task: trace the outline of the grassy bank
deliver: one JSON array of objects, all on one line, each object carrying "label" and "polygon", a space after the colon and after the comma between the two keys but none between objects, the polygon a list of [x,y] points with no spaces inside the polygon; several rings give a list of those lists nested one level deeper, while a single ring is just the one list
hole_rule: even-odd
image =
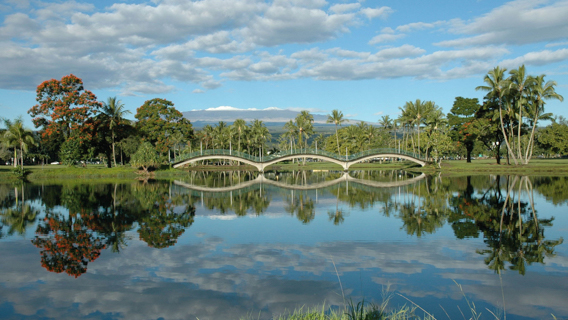
[{"label": "grassy bank", "polygon": [[[508,174],[531,175],[568,175],[568,159],[534,159],[527,165],[506,165],[504,158],[501,164],[496,164],[495,159],[485,159],[481,160],[472,160],[471,164],[463,160],[454,160],[442,162],[442,169],[437,169],[445,175],[465,175],[488,174]],[[425,170],[437,170],[429,165]]]},{"label": "grassy bank", "polygon": [[[454,176],[492,174],[544,175],[549,176],[568,176],[568,159],[534,159],[527,165],[516,165],[496,164],[494,159],[485,159],[483,160],[473,160],[470,164],[463,160],[457,160],[443,161],[440,169],[433,165],[422,167],[407,161],[402,162],[364,163],[353,165],[349,170],[391,170],[400,169],[418,172],[433,173],[440,172],[445,176]],[[59,179],[102,179],[106,178],[119,179],[134,179],[148,176],[129,166],[120,166],[113,168],[107,168],[102,165],[89,165],[85,167],[54,165],[47,165],[43,166],[26,166],[28,180],[33,181]],[[196,166],[179,169],[174,169],[164,165],[158,170],[151,172],[149,178],[163,178],[174,177],[187,174],[188,171],[257,170],[250,165],[216,166]],[[336,164],[327,162],[309,162],[305,163],[278,163],[268,167],[267,171],[319,170],[342,171],[342,167]],[[17,179],[13,173],[13,166],[0,166],[0,181],[9,181]]]}]

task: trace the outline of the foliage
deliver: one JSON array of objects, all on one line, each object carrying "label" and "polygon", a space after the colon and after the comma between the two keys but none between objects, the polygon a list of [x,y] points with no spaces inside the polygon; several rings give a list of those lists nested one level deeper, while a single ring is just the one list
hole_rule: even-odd
[{"label": "foliage", "polygon": [[555,121],[550,125],[542,129],[537,132],[537,141],[540,146],[554,154],[560,155],[568,153],[568,122],[562,118],[560,118],[560,121]]},{"label": "foliage", "polygon": [[[124,115],[130,113],[130,111],[124,109],[124,103],[123,105],[119,99],[118,101],[116,97],[109,97],[106,103],[103,104],[102,112],[100,116],[104,126],[110,130],[111,136],[112,151],[112,155],[114,166],[116,166],[116,157],[115,148],[116,140],[120,140],[120,134],[126,131],[124,127],[130,125],[130,121],[124,119]],[[110,168],[110,160],[108,163]]]},{"label": "foliage", "polygon": [[20,163],[22,167],[24,163],[24,152],[27,152],[30,145],[36,145],[36,140],[35,142],[34,136],[31,130],[24,128],[23,123],[22,117],[18,117],[13,123],[9,120],[4,120],[5,125],[7,129],[3,134],[2,138],[5,146],[14,148],[14,167],[16,167],[17,159],[17,153],[16,151],[19,147],[20,153]]},{"label": "foliage", "polygon": [[138,108],[135,117],[138,121],[136,126],[145,139],[155,145],[157,150],[163,154],[167,153],[169,149],[173,146],[171,136],[178,132],[182,134],[187,139],[193,138],[193,130],[190,121],[183,117],[182,113],[175,109],[173,103],[164,99],[155,98],[151,100],[146,101],[142,106]]},{"label": "foliage", "polygon": [[155,167],[159,164],[159,157],[155,149],[150,142],[143,142],[135,153],[132,155],[131,162],[132,167],[138,168],[142,167],[145,172],[148,172],[148,168]]},{"label": "foliage", "polygon": [[37,236],[31,241],[35,246],[41,249],[41,259],[43,267],[52,272],[60,273],[64,272],[76,278],[87,271],[87,264],[99,258],[101,251],[105,246],[102,237],[95,235],[81,217],[72,215],[67,218],[62,215],[50,211],[47,213],[43,223],[39,225],[36,232]]},{"label": "foliage", "polygon": [[[550,118],[550,114],[544,113],[544,100],[555,99],[562,101],[563,97],[555,92],[556,82],[552,81],[544,82],[544,75],[536,76],[527,75],[525,65],[509,71],[510,77],[506,79],[504,74],[506,70],[499,67],[493,68],[484,78],[485,86],[477,86],[477,90],[487,91],[486,101],[492,101],[497,103],[502,134],[507,147],[508,157],[512,158],[515,164],[528,164],[532,157],[535,142],[534,138],[538,120]],[[526,137],[520,137],[527,132],[530,127],[530,134]],[[509,117],[509,124],[504,118]]]},{"label": "foliage", "polygon": [[467,162],[471,162],[471,155],[477,136],[475,130],[471,130],[473,121],[477,112],[480,108],[479,103],[477,98],[469,99],[471,98],[456,97],[452,108],[447,116],[449,125],[451,129],[450,134],[453,140],[464,146],[466,150],[466,156]]},{"label": "foliage", "polygon": [[327,119],[326,123],[333,123],[335,126],[336,138],[337,150],[339,155],[341,155],[341,150],[339,146],[339,140],[338,129],[337,127],[343,125],[341,124],[347,120],[343,118],[343,114],[340,110],[334,109],[330,115],[328,115],[328,119]]},{"label": "foliage", "polygon": [[34,118],[33,121],[36,127],[43,127],[43,137],[49,137],[63,135],[65,140],[69,138],[73,132],[78,131],[77,137],[81,139],[81,143],[90,141],[93,134],[93,123],[86,120],[97,115],[101,107],[101,105],[93,93],[84,89],[82,80],[71,74],[63,77],[61,80],[52,79],[44,82],[37,87],[36,91],[37,95],[36,100],[38,104],[33,106],[28,112]]},{"label": "foliage", "polygon": [[139,218],[138,222],[139,226],[138,232],[141,239],[145,241],[150,247],[159,248],[165,248],[174,245],[178,237],[182,235],[187,228],[192,225],[195,212],[195,206],[187,205],[184,211],[179,213],[174,210],[179,203],[170,198],[167,188],[161,184],[143,184],[134,186],[133,194],[140,204]]}]

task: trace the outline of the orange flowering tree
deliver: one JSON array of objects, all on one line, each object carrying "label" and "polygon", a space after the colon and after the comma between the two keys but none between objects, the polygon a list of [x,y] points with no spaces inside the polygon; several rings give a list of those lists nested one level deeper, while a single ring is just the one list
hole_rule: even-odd
[{"label": "orange flowering tree", "polygon": [[38,86],[36,90],[38,104],[34,105],[28,112],[33,118],[35,128],[42,127],[42,136],[45,138],[56,139],[60,136],[64,136],[62,140],[67,141],[70,139],[77,140],[78,145],[82,145],[91,141],[95,131],[93,118],[100,112],[101,104],[92,92],[84,89],[82,80],[71,73],[60,80],[53,79],[45,81]]}]

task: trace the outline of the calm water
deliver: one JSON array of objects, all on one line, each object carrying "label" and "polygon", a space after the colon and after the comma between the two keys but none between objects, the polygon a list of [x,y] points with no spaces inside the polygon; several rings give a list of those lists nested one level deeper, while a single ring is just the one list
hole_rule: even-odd
[{"label": "calm water", "polygon": [[481,176],[450,178],[375,171],[342,173],[300,172],[261,175],[247,172],[194,173],[175,181],[136,181],[118,184],[76,181],[59,184],[0,184],[0,319],[226,319],[237,319],[248,315],[255,319],[265,319],[299,307],[325,304],[334,308],[342,307],[345,299],[381,302],[386,287],[394,294],[391,306],[416,303],[439,319],[471,317],[466,298],[487,320],[506,311],[507,319],[568,317],[568,245],[562,241],[568,233],[568,178],[497,176]]}]

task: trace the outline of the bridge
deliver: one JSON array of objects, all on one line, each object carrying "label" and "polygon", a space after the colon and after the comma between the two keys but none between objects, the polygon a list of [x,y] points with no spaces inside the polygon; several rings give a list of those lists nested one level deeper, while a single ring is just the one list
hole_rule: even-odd
[{"label": "bridge", "polygon": [[258,184],[265,184],[287,189],[298,190],[311,190],[329,187],[344,182],[356,183],[375,188],[387,188],[405,186],[415,183],[427,177],[424,173],[418,176],[409,179],[394,181],[384,182],[360,179],[352,177],[346,172],[337,179],[307,184],[309,185],[292,185],[282,182],[266,178],[263,174],[259,174],[255,179],[239,183],[233,186],[221,187],[209,187],[196,185],[178,180],[174,181],[174,184],[189,189],[202,192],[210,192],[214,193],[221,192],[227,192],[239,190]]},{"label": "bridge", "polygon": [[317,159],[330,162],[335,163],[343,167],[344,171],[348,171],[351,165],[376,158],[398,158],[411,161],[423,166],[427,164],[426,159],[414,153],[390,148],[381,148],[377,149],[368,150],[350,155],[339,155],[328,151],[310,149],[291,151],[284,151],[273,155],[263,156],[256,156],[234,150],[218,149],[203,150],[185,154],[179,156],[173,164],[173,168],[178,168],[193,162],[205,160],[222,159],[241,162],[256,167],[258,171],[263,172],[266,167],[279,162],[289,160],[306,158]]}]

